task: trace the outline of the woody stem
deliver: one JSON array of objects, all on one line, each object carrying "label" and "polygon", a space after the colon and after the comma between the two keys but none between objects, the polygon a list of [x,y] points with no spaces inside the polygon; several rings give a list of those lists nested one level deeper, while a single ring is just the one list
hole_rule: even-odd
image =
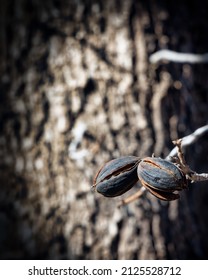
[{"label": "woody stem", "polygon": [[118,205],[118,207],[120,207],[124,205],[129,204],[129,203],[134,201],[135,200],[139,198],[146,192],[146,188],[142,186],[137,192],[130,196],[125,199],[122,200]]}]

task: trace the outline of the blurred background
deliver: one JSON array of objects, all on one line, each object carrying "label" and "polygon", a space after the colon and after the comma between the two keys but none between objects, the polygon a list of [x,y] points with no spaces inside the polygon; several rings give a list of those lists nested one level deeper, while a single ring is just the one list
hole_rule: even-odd
[{"label": "blurred background", "polygon": [[[98,170],[106,161],[123,155],[150,156],[155,152],[155,156],[166,157],[173,147],[172,140],[188,135],[198,128],[208,123],[208,67],[206,63],[196,64],[161,61],[156,64],[149,63],[149,57],[155,52],[162,49],[201,54],[208,52],[208,1],[142,1],[128,0],[106,1],[62,0],[56,1],[0,0],[0,208],[0,259],[206,259],[208,255],[208,186],[206,182],[190,184],[189,190],[182,193],[179,200],[171,202],[163,202],[148,194],[131,204],[118,210],[117,205],[122,198],[106,198],[90,190],[93,178]],[[192,169],[198,172],[208,172],[208,142],[206,133],[194,144],[189,146],[185,151],[186,160]],[[128,194],[134,193],[141,185],[137,184]]]}]

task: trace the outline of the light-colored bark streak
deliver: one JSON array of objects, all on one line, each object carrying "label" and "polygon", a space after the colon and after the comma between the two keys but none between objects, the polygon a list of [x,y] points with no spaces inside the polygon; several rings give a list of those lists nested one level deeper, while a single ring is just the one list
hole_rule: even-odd
[{"label": "light-colored bark streak", "polygon": [[161,76],[161,81],[153,87],[153,96],[151,101],[152,113],[152,120],[155,133],[156,143],[155,142],[154,153],[157,157],[158,156],[160,155],[164,147],[165,136],[164,133],[165,132],[163,123],[162,110],[165,110],[165,108],[162,108],[162,101],[165,96],[166,96],[168,88],[169,88],[171,80],[170,76],[167,72],[163,72]]}]

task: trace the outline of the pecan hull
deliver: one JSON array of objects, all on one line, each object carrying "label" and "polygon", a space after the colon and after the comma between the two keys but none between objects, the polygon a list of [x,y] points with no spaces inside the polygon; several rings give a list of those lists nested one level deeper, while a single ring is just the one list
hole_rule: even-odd
[{"label": "pecan hull", "polygon": [[137,167],[140,161],[139,157],[129,156],[124,156],[126,157],[121,157],[117,159],[112,160],[108,162],[100,169],[95,177],[93,186],[98,192],[107,197],[113,197],[121,195],[126,192],[134,186],[138,180],[137,171]]},{"label": "pecan hull", "polygon": [[187,188],[187,180],[185,176],[181,170],[173,163],[163,159],[159,158],[149,157],[145,157],[147,158],[142,159],[138,166],[137,171],[138,177],[142,184],[144,186],[154,195],[158,198],[164,200],[174,200],[180,197],[178,193],[176,194],[172,192],[176,191],[180,191]]}]

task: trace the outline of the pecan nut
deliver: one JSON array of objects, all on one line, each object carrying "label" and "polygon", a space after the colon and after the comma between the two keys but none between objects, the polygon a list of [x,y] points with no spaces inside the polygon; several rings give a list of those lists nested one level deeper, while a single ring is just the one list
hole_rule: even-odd
[{"label": "pecan nut", "polygon": [[138,180],[137,171],[137,167],[140,161],[140,158],[133,156],[125,156],[110,161],[105,164],[98,172],[94,179],[93,185],[92,187],[96,189],[97,192],[107,197],[113,197],[121,195],[126,192],[130,189],[136,184]]},{"label": "pecan nut", "polygon": [[169,161],[159,158],[149,157],[145,157],[147,158],[142,159],[137,167],[137,171],[138,177],[142,185],[148,189],[153,195],[160,199],[164,200],[168,200],[168,201],[177,199],[180,197],[178,193],[173,193],[176,191],[180,191],[187,188],[187,180],[184,174],[180,168],[175,164]]}]

